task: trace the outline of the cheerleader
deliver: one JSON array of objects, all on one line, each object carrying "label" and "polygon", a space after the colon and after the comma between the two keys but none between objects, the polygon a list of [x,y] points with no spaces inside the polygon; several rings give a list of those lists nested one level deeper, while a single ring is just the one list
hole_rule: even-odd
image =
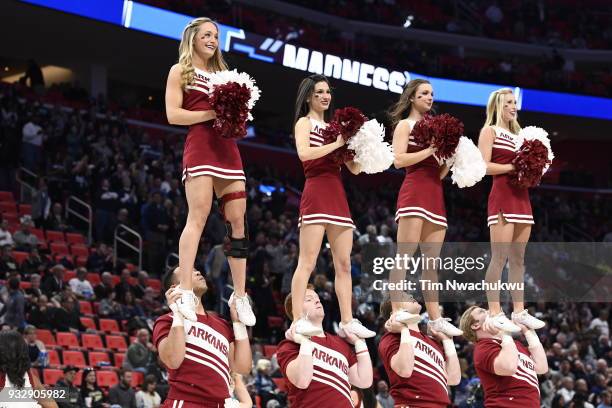
[{"label": "cheerleader", "polygon": [[[292,279],[291,293],[294,321],[288,333],[290,339],[295,333],[310,336],[322,335],[321,329],[310,322],[303,309],[304,298],[308,281],[313,270],[325,235],[326,234],[331,248],[335,273],[335,289],[339,302],[341,317],[339,334],[343,336],[348,330],[360,338],[374,337],[375,333],[365,327],[352,316],[352,284],[350,270],[350,255],[352,247],[354,223],[353,223],[341,177],[341,167],[335,163],[330,154],[345,144],[343,139],[339,134],[335,142],[325,144],[320,132],[326,127],[331,114],[332,95],[327,77],[320,75],[311,75],[302,81],[299,87],[296,103],[295,124],[295,136],[298,155],[303,164],[306,180],[301,199],[298,225],[300,229],[298,265]],[[344,164],[354,174],[358,174],[360,170],[356,163],[349,161]]]},{"label": "cheerleader", "polygon": [[[507,259],[509,264],[509,282],[524,283],[524,253],[530,235],[531,227],[534,223],[528,189],[511,184],[509,175],[514,169],[512,162],[516,155],[517,136],[521,128],[517,120],[517,111],[516,100],[511,89],[501,89],[491,93],[487,105],[487,117],[479,137],[479,148],[487,165],[487,174],[493,176],[493,184],[488,199],[488,212],[487,224],[490,230],[492,256],[485,278],[489,283],[501,280],[501,275]],[[494,328],[506,332],[519,332],[521,324],[530,329],[538,329],[544,327],[544,322],[530,315],[524,307],[522,290],[511,291],[513,302],[512,321],[506,317],[501,308],[498,291],[487,291],[489,317],[484,323],[484,328],[490,331]]]},{"label": "cheerleader", "polygon": [[194,294],[191,276],[202,232],[209,214],[214,193],[220,200],[220,207],[226,223],[227,233],[224,246],[224,252],[228,259],[235,291],[230,298],[230,303],[235,302],[240,321],[249,326],[255,325],[255,318],[245,292],[246,266],[249,244],[247,225],[245,221],[246,203],[245,176],[239,151],[235,140],[222,137],[214,132],[212,125],[216,116],[207,94],[210,73],[228,69],[218,46],[218,25],[208,18],[202,17],[193,20],[185,27],[179,47],[179,62],[170,69],[166,90],[166,113],[170,124],[190,126],[184,148],[182,179],[184,183],[189,212],[179,243],[180,290],[183,294],[178,302],[178,311],[191,321],[197,321],[195,310],[197,300]]},{"label": "cheerleader", "polygon": [[[434,147],[418,147],[410,135],[415,124],[419,120],[431,109],[433,102],[433,89],[429,81],[422,79],[414,79],[407,84],[398,102],[391,108],[390,113],[394,129],[393,142],[393,150],[395,154],[394,164],[397,169],[406,168],[406,175],[398,195],[396,215],[398,251],[412,256],[419,245],[425,259],[435,260],[439,255],[447,227],[446,214],[441,180],[445,177],[450,169],[436,157]],[[429,327],[434,331],[443,333],[450,337],[461,335],[461,331],[441,316],[437,291],[425,291],[425,303],[429,318]],[[428,261],[423,268],[422,278],[437,283],[437,272]],[[397,268],[390,272],[390,281],[399,282],[404,279],[407,271]],[[402,313],[397,316],[398,321],[409,324],[420,318],[410,313]],[[392,292],[393,312],[401,311],[397,303],[404,299],[396,292]]]}]

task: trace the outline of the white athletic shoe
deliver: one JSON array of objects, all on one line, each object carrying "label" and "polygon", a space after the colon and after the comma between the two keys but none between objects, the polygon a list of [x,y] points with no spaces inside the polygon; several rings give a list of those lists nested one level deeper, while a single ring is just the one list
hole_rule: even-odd
[{"label": "white athletic shoe", "polygon": [[251,307],[249,300],[247,295],[241,296],[236,295],[235,292],[233,292],[228,302],[230,304],[234,301],[239,321],[248,326],[254,326],[256,323],[256,318]]},{"label": "white athletic shoe", "polygon": [[503,312],[501,312],[494,316],[488,316],[487,319],[496,328],[501,331],[511,333],[516,332],[520,332],[520,327],[510,321]]},{"label": "white athletic shoe", "polygon": [[440,317],[440,318],[434,320],[430,320],[428,323],[429,328],[437,332],[441,332],[450,337],[463,335],[463,331],[456,327],[450,322],[451,318],[444,318]]},{"label": "white athletic shoe", "polygon": [[366,328],[359,320],[354,318],[346,324],[340,323],[339,326],[340,330],[338,334],[342,337],[346,336],[344,332],[348,331],[352,333],[358,337],[362,339],[373,337],[377,334],[373,331]]},{"label": "white athletic shoe", "polygon": [[512,322],[517,324],[521,324],[527,327],[527,328],[535,330],[543,328],[545,326],[545,322],[535,317],[530,315],[526,309],[518,313],[513,312],[511,316],[512,318]]},{"label": "white athletic shoe", "polygon": [[394,313],[396,321],[407,325],[409,324],[413,324],[417,323],[418,324],[422,319],[420,315],[418,314],[414,314],[402,309],[400,309]]},{"label": "white athletic shoe", "polygon": [[186,290],[178,287],[174,290],[177,290],[181,292],[181,296],[176,302],[177,307],[177,311],[186,319],[192,321],[197,321],[196,307],[199,301],[192,290]]},{"label": "white athletic shoe", "polygon": [[295,321],[295,334],[308,337],[317,336],[323,335],[323,328],[316,326],[309,320],[305,316]]}]

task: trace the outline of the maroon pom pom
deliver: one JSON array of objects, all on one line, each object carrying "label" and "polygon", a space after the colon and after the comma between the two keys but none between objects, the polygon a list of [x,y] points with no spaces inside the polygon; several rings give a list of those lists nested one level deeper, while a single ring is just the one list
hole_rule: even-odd
[{"label": "maroon pom pom", "polygon": [[511,182],[519,187],[528,188],[537,186],[540,182],[543,175],[544,168],[552,162],[548,158],[548,149],[540,140],[524,140],[512,163],[515,167],[515,171],[510,174]]},{"label": "maroon pom pom", "polygon": [[435,155],[441,159],[449,159],[454,153],[464,130],[464,125],[459,119],[447,114],[443,114],[438,116],[426,115],[415,124],[411,133],[414,142],[418,145],[425,147],[431,146],[436,149]]},{"label": "maroon pom pom", "polygon": [[248,102],[250,98],[250,91],[246,85],[233,82],[229,82],[225,84],[215,86],[210,96],[209,100],[216,113],[216,118],[213,124],[213,128],[221,137],[239,139],[246,136],[246,123],[248,116]]},{"label": "maroon pom pom", "polygon": [[[325,144],[334,143],[339,135],[341,134],[346,143],[356,134],[368,118],[358,109],[353,107],[346,107],[335,111],[333,120],[328,125],[321,133],[325,140]],[[348,149],[347,144],[331,153],[334,162],[340,165],[353,159],[355,154],[354,151]]]}]

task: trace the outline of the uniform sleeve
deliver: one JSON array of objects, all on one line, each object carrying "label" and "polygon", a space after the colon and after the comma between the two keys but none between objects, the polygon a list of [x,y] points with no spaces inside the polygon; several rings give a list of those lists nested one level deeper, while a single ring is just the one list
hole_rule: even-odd
[{"label": "uniform sleeve", "polygon": [[390,365],[391,359],[399,350],[400,343],[398,337],[390,334],[385,334],[380,341],[378,348],[379,355],[383,361]]},{"label": "uniform sleeve", "polygon": [[493,341],[489,341],[481,342],[483,341],[477,343],[474,353],[474,366],[485,371],[490,373],[495,374],[494,365],[495,358],[498,356],[502,346]]},{"label": "uniform sleeve", "polygon": [[159,344],[163,339],[167,337],[170,331],[172,322],[172,318],[169,313],[165,315],[163,315],[156,319],[153,330],[153,342],[156,348],[159,348]]},{"label": "uniform sleeve", "polygon": [[299,346],[298,344],[288,340],[283,340],[279,345],[277,352],[277,360],[284,377],[287,377],[287,367],[290,362],[294,360],[298,356],[299,352]]}]

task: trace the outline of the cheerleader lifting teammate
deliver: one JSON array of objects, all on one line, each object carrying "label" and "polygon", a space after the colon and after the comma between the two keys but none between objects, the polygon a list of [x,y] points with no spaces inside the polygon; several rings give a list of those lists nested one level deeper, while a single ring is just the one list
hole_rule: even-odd
[{"label": "cheerleader lifting teammate", "polygon": [[235,140],[222,137],[214,131],[212,125],[216,115],[210,104],[207,92],[210,73],[228,69],[218,46],[218,26],[206,16],[193,20],[185,27],[179,47],[179,62],[170,69],[166,90],[166,111],[169,124],[190,126],[184,148],[182,179],[184,183],[189,212],[179,243],[180,285],[177,289],[182,293],[175,307],[187,320],[198,321],[195,311],[197,300],[192,289],[191,275],[201,236],[212,204],[213,194],[220,198],[220,205],[227,227],[224,249],[231,270],[234,292],[230,298],[230,303],[235,303],[239,319],[247,326],[255,325],[255,317],[245,292],[246,278],[246,259],[248,254],[249,240],[245,217],[246,207],[245,176],[239,151]]},{"label": "cheerleader lifting teammate", "polygon": [[[491,250],[491,259],[485,279],[490,282],[496,282],[501,279],[502,271],[508,259],[509,269],[509,282],[524,283],[524,255],[532,224],[534,224],[528,189],[516,186],[511,183],[510,174],[514,169],[512,162],[516,155],[517,135],[521,129],[517,119],[517,106],[515,97],[511,89],[501,89],[491,93],[488,101],[486,121],[480,133],[478,146],[487,165],[487,174],[493,176],[493,184],[488,200],[487,224],[490,228]],[[512,320],[508,319],[501,308],[498,291],[488,291],[489,317],[484,324],[486,329],[492,330],[492,327],[507,332],[520,332],[519,323],[531,329],[538,329],[544,327],[544,322],[530,315],[524,307],[523,290],[515,290],[511,292],[513,303]]]},{"label": "cheerleader lifting teammate", "polygon": [[[335,273],[335,288],[339,303],[341,318],[339,335],[343,335],[347,332],[351,332],[360,338],[374,337],[376,333],[366,328],[352,316],[352,286],[350,270],[350,255],[352,247],[354,227],[341,177],[341,167],[335,163],[330,154],[345,144],[343,139],[339,134],[335,142],[325,144],[320,131],[326,127],[331,114],[332,95],[327,77],[320,75],[311,75],[303,80],[299,86],[295,114],[295,136],[298,155],[303,164],[306,180],[301,199],[298,224],[300,230],[298,263],[292,279],[292,308],[295,319],[288,332],[289,339],[295,334],[314,336],[322,334],[322,330],[311,322],[303,306],[307,283],[313,271],[325,234],[329,242],[332,253]],[[358,174],[360,170],[356,163],[349,161],[344,164],[354,174]]]},{"label": "cheerleader lifting teammate", "polygon": [[[429,81],[422,79],[414,79],[406,85],[397,103],[391,108],[390,113],[394,130],[393,138],[394,164],[397,169],[406,168],[406,176],[398,194],[396,217],[398,224],[397,240],[398,244],[398,251],[413,256],[418,244],[426,259],[437,258],[444,240],[447,224],[443,192],[441,181],[449,171],[448,167],[437,158],[433,147],[422,147],[413,142],[410,134],[416,123],[432,108],[434,91]],[[461,335],[461,331],[441,316],[437,291],[425,291],[425,304],[430,320],[428,324],[433,331],[443,333],[450,337]],[[401,309],[401,303],[405,295],[392,290],[391,294],[394,316],[400,323],[417,323],[420,317]],[[421,278],[437,283],[437,272],[434,268],[428,267],[431,262],[426,262]],[[406,271],[396,268],[390,272],[390,281],[396,283],[405,279]]]}]

